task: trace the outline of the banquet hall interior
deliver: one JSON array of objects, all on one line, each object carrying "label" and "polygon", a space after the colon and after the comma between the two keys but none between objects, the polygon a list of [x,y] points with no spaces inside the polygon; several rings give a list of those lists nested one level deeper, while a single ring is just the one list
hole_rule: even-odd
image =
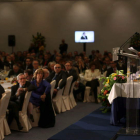
[{"label": "banquet hall interior", "polygon": [[[140,0],[0,0],[0,87],[0,109],[0,140],[39,140],[109,140],[121,140],[125,139],[130,140],[136,140],[140,138],[139,119],[140,111],[135,105],[138,105],[140,96],[138,95],[140,79],[140,62],[137,53],[140,51],[140,19],[139,15],[140,9]],[[131,121],[130,126],[133,122],[137,128],[135,135],[127,134],[127,129],[124,135],[117,134],[123,128],[128,127],[127,115],[137,122]],[[132,55],[120,55],[114,60],[114,55],[113,48],[120,49]],[[23,106],[20,108],[18,103],[20,94],[17,94],[20,87],[24,95]],[[31,88],[20,86],[24,80],[31,84]],[[135,94],[135,97],[129,96],[136,99],[126,100],[128,92]],[[11,102],[15,102],[18,112],[18,117],[13,113],[15,110]],[[129,47],[134,47],[138,52],[128,50]],[[11,113],[13,118],[11,122],[9,120]],[[38,75],[43,75],[41,82]],[[39,102],[34,104],[34,98]],[[11,99],[14,95],[16,101]],[[13,90],[18,85],[16,91]]]}]

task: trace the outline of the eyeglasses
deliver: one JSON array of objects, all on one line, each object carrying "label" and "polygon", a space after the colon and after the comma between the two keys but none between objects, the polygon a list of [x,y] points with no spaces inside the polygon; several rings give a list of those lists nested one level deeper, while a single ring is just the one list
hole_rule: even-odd
[{"label": "eyeglasses", "polygon": [[60,68],[62,67],[55,67],[55,69]]},{"label": "eyeglasses", "polygon": [[23,80],[27,78],[25,78],[19,78],[19,80]]}]

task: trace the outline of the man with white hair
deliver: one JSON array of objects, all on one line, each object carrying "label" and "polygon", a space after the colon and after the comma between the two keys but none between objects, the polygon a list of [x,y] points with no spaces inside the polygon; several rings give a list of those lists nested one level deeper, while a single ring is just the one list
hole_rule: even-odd
[{"label": "man with white hair", "polygon": [[23,104],[26,91],[31,91],[35,89],[36,88],[32,85],[31,84],[30,82],[26,81],[26,78],[24,74],[22,73],[21,73],[17,76],[18,84],[11,87],[11,96],[10,101],[8,106],[9,112],[8,122],[9,124],[10,125],[13,119],[14,118],[15,118],[19,130],[22,130],[23,128],[19,120],[19,112],[22,108]]}]

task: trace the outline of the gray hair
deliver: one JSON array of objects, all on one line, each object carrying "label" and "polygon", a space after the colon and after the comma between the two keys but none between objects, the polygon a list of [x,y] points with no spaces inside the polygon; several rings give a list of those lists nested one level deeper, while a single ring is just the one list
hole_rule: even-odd
[{"label": "gray hair", "polygon": [[47,68],[43,68],[43,70],[47,70],[46,71],[50,76],[50,73],[48,69]]},{"label": "gray hair", "polygon": [[17,75],[17,80],[19,80],[19,76],[24,75],[25,74],[21,73]]},{"label": "gray hair", "polygon": [[54,61],[50,62],[49,62],[48,66],[49,64],[49,66],[53,64],[55,65],[57,63]]}]

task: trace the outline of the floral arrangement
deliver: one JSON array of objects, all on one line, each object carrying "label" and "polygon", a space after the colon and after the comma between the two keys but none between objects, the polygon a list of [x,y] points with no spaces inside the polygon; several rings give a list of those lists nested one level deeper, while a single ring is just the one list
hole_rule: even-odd
[{"label": "floral arrangement", "polygon": [[45,45],[46,47],[45,41],[45,37],[40,34],[42,33],[38,33],[38,31],[36,36],[32,35],[33,39],[32,40],[33,44],[31,44],[38,48],[39,51],[44,51]]},{"label": "floral arrangement", "polygon": [[13,81],[12,79],[11,84],[16,85],[18,83],[17,78],[13,78]]},{"label": "floral arrangement", "polygon": [[110,77],[103,77],[99,80],[103,80],[104,78],[103,86],[103,90],[102,88],[100,95],[99,93],[98,97],[101,101],[102,102],[102,106],[105,107],[101,110],[104,110],[101,112],[106,113],[108,111],[108,107],[109,107],[111,106],[108,100],[108,97],[114,83],[126,83],[127,81],[127,77],[124,73],[123,75],[123,70],[118,71],[117,69],[116,73],[112,73],[112,74],[108,76]]},{"label": "floral arrangement", "polygon": [[140,34],[138,33],[137,33],[134,35],[133,36],[130,41],[130,47],[140,47]]}]

